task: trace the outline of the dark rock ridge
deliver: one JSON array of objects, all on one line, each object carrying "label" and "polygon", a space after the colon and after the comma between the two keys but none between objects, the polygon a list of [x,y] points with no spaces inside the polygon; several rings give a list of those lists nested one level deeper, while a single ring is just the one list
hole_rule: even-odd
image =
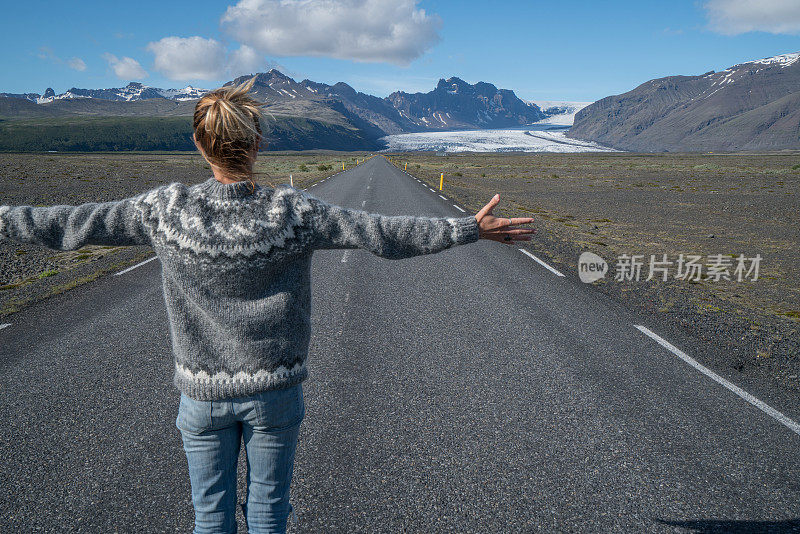
[{"label": "dark rock ridge", "polygon": [[577,112],[574,124],[567,135],[573,138],[600,143],[617,149],[647,152],[676,151],[722,151],[800,149],[800,53],[792,53],[736,65],[719,72],[712,71],[696,76],[673,76],[651,80],[624,94],[606,97]]},{"label": "dark rock ridge", "polygon": [[526,125],[540,120],[546,117],[536,105],[528,104],[521,100],[510,90],[498,89],[492,84],[481,82],[472,85],[456,77],[440,79],[435,89],[427,93],[416,93],[394,92],[387,98],[403,117],[412,122],[420,129],[447,130],[469,128],[499,128]]}]

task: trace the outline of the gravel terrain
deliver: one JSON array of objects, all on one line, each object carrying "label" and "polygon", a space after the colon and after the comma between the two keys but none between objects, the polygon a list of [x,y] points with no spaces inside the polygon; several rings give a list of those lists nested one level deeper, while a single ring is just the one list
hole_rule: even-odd
[{"label": "gravel terrain", "polygon": [[[666,319],[693,335],[716,345],[716,363],[737,372],[771,380],[781,387],[800,393],[800,265],[797,254],[800,243],[800,153],[760,154],[463,154],[440,156],[430,153],[405,153],[391,155],[394,162],[438,189],[442,171],[445,175],[444,191],[474,213],[495,193],[501,193],[500,215],[509,217],[534,215],[540,228],[535,249],[555,263],[561,271],[577,276],[577,258],[586,250],[605,258],[612,272],[620,254],[645,256],[641,280],[614,281],[612,274],[595,284],[605,293],[631,307]],[[676,280],[674,264],[667,280],[645,280],[650,254],[676,261],[680,253],[702,256],[704,263],[713,254],[762,258],[758,280],[706,280]]]}]

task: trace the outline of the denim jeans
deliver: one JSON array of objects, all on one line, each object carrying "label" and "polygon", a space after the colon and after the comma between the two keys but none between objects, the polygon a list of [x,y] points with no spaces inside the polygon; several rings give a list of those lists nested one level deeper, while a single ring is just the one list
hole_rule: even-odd
[{"label": "denim jeans", "polygon": [[220,533],[236,533],[237,468],[241,439],[245,442],[247,464],[247,496],[242,506],[249,534],[285,533],[287,519],[292,510],[289,500],[290,486],[299,427],[305,414],[305,409],[301,383],[288,388],[264,392],[253,396],[215,401],[197,401],[182,393],[176,424],[182,435],[184,450],[187,456],[195,516],[194,534]]}]

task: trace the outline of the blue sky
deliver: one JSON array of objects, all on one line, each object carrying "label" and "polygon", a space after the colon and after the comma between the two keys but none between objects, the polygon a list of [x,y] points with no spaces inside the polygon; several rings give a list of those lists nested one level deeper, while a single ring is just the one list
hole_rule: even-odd
[{"label": "blue sky", "polygon": [[626,91],[650,79],[675,74],[699,74],[753,59],[800,51],[800,3],[795,0],[619,1],[604,2],[588,1],[356,0],[298,0],[176,1],[99,2],[88,1],[61,3],[35,1],[6,3],[0,36],[0,92],[43,92],[49,86],[59,93],[71,87],[92,88],[119,87],[132,80],[163,88],[191,85],[212,89],[237,75],[277,68],[299,80],[304,78],[327,83],[344,81],[361,91],[384,97],[394,90],[429,91],[441,77],[459,76],[469,82],[485,81],[514,91],[523,99],[592,101]]}]

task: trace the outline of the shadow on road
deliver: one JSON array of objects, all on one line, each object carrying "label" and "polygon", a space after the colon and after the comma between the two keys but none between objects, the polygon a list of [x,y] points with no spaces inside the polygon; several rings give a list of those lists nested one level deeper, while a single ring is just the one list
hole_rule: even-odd
[{"label": "shadow on road", "polygon": [[681,527],[693,532],[705,534],[765,534],[800,533],[800,518],[796,518],[780,521],[760,521],[738,520],[696,520],[674,521],[657,519],[658,522],[667,525]]}]

